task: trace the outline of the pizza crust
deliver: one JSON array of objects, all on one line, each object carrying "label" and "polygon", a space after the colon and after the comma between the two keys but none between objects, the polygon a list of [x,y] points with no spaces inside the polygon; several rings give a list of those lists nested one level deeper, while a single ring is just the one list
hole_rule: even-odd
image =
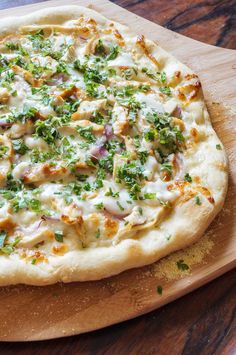
[{"label": "pizza crust", "polygon": [[[5,285],[22,283],[34,285],[46,285],[62,281],[63,282],[96,280],[114,275],[131,268],[138,267],[152,263],[165,256],[175,251],[186,247],[200,238],[223,205],[227,189],[227,160],[224,148],[220,150],[215,149],[216,145],[221,143],[213,129],[202,97],[204,122],[198,123],[208,137],[196,147],[194,154],[199,158],[195,165],[210,187],[215,201],[214,205],[204,197],[200,206],[192,199],[175,207],[169,217],[162,223],[161,228],[147,231],[140,231],[135,238],[123,240],[112,246],[71,251],[62,256],[48,256],[48,263],[31,264],[14,256],[0,256],[0,285]],[[111,22],[106,18],[87,8],[76,6],[65,6],[57,8],[49,8],[21,17],[14,17],[3,19],[0,25],[0,30],[2,38],[15,31],[22,26],[37,24],[55,24],[59,25],[70,19],[75,19],[82,15],[94,18],[97,22],[104,25]],[[155,44],[150,41],[153,45],[152,54],[158,58],[162,64],[167,61],[189,73],[189,69]],[[131,35],[128,28],[116,23],[118,29]],[[168,242],[166,237],[171,229],[172,238]]]}]

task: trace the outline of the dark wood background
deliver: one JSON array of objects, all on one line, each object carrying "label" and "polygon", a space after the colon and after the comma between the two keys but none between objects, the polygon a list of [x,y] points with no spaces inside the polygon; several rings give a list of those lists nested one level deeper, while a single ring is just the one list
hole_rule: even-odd
[{"label": "dark wood background", "polygon": [[[49,341],[26,343],[0,343],[0,354],[5,355],[18,354],[22,355],[77,354],[102,354],[161,355],[231,355],[236,354],[236,270],[234,270],[190,294],[160,309],[138,318],[95,332],[77,336]],[[203,42],[228,48],[236,49],[236,0],[211,0],[207,1],[195,0],[190,1],[178,0],[113,0],[113,2],[135,13],[170,29]],[[38,2],[41,0],[0,0],[0,9]],[[65,4],[70,2],[65,0]]]}]

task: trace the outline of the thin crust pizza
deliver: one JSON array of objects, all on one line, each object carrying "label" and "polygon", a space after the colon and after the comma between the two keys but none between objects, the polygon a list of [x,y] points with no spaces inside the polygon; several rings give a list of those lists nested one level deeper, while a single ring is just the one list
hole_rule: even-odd
[{"label": "thin crust pizza", "polygon": [[133,34],[127,27],[109,20],[89,9],[75,6],[44,9],[23,17],[9,18],[1,21],[0,60],[0,285],[21,283],[39,285],[63,282],[95,280],[110,276],[131,268],[146,265],[190,244],[199,238],[222,206],[227,188],[227,162],[224,149],[211,125],[198,76],[168,53],[142,35]]}]

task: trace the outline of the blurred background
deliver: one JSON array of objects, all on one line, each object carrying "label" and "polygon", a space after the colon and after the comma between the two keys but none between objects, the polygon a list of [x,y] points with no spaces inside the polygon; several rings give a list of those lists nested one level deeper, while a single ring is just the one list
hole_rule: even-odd
[{"label": "blurred background", "polygon": [[220,0],[211,0],[207,1],[197,0],[186,1],[180,0],[113,0],[111,1],[137,14],[161,25],[169,29],[206,43],[232,49],[236,49],[236,0],[231,0],[222,1]]}]

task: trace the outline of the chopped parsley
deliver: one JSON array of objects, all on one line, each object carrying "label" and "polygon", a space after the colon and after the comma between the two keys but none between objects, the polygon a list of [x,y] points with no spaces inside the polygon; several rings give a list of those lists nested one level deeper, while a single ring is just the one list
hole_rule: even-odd
[{"label": "chopped parsley", "polygon": [[220,144],[217,144],[216,147],[217,150],[222,150],[222,148]]},{"label": "chopped parsley", "polygon": [[170,87],[164,86],[166,87],[161,87],[159,88],[160,92],[168,96],[171,96],[171,92]]},{"label": "chopped parsley", "polygon": [[162,296],[163,290],[162,286],[158,285],[157,288],[157,292],[160,296],[161,294]]},{"label": "chopped parsley", "polygon": [[58,131],[58,127],[62,126],[68,122],[68,117],[64,116],[61,117],[51,117],[46,120],[42,121],[43,120],[37,120],[35,124],[35,135],[36,137],[40,137],[44,140],[49,144],[54,144],[56,139],[60,138],[60,135]]},{"label": "chopped parsley", "polygon": [[41,206],[41,201],[33,198],[34,199],[30,199],[28,202],[28,208],[32,210],[32,211],[37,213],[41,212],[42,207]]},{"label": "chopped parsley", "polygon": [[189,266],[185,263],[183,259],[182,259],[178,261],[177,260],[176,264],[179,270],[184,271],[188,270],[189,268]]},{"label": "chopped parsley", "polygon": [[156,72],[152,71],[145,67],[143,67],[141,71],[144,73],[150,78],[154,80],[159,82],[161,84],[165,84],[166,82],[166,74],[163,70],[163,72]]},{"label": "chopped parsley", "polygon": [[109,48],[109,53],[107,57],[106,58],[107,61],[116,59],[117,55],[118,57],[119,51],[119,46],[115,45],[111,45]]},{"label": "chopped parsley", "polygon": [[95,50],[95,54],[98,55],[105,56],[106,54],[106,49],[104,45],[102,40],[100,39],[99,39],[97,44],[96,45]]},{"label": "chopped parsley", "polygon": [[7,255],[9,255],[14,251],[14,247],[18,244],[21,238],[20,237],[16,237],[14,241],[12,243],[5,245],[4,246],[7,235],[8,234],[4,231],[1,231],[0,234],[0,251]]},{"label": "chopped parsley", "polygon": [[28,56],[28,53],[20,44],[11,42],[7,42],[5,45],[7,49],[9,49],[13,51],[17,51],[23,56]]},{"label": "chopped parsley", "polygon": [[159,140],[160,144],[164,146],[172,152],[174,152],[179,149],[178,148],[179,145],[184,142],[184,138],[181,132],[178,128],[174,127],[172,130],[170,127],[166,127],[166,128],[161,129],[159,133]]},{"label": "chopped parsley", "polygon": [[157,136],[157,131],[154,129],[145,129],[144,132],[144,137],[146,141],[151,142],[149,141],[154,141]]},{"label": "chopped parsley", "polygon": [[152,112],[148,112],[146,116],[147,121],[157,130],[156,137],[162,147],[160,147],[161,151],[162,151],[163,147],[165,151],[167,150],[169,154],[174,153],[176,151],[180,150],[181,146],[184,142],[184,138],[182,133],[177,127],[172,125],[172,119],[170,115],[166,113],[161,113],[153,111]]},{"label": "chopped parsley", "polygon": [[124,211],[125,209],[121,204],[119,201],[116,201],[117,206],[119,207],[121,211]]},{"label": "chopped parsley", "polygon": [[35,107],[29,106],[26,104],[24,104],[23,109],[21,112],[16,112],[12,114],[13,115],[9,117],[12,122],[21,121],[23,123],[24,123],[28,120],[35,117],[35,113],[36,114],[38,110]]},{"label": "chopped parsley", "polygon": [[117,175],[117,182],[119,183],[124,182],[128,189],[129,189],[130,195],[134,200],[136,200],[141,189],[140,183],[143,178],[144,180],[144,168],[136,162],[135,161],[131,163],[127,163],[122,166],[118,168]]},{"label": "chopped parsley", "polygon": [[156,193],[144,193],[144,199],[151,199],[152,200],[157,198]]},{"label": "chopped parsley", "polygon": [[137,154],[139,159],[141,163],[141,164],[145,164],[148,158],[148,151],[146,149],[140,148],[137,150]]},{"label": "chopped parsley", "polygon": [[30,158],[33,163],[42,163],[47,161],[51,159],[52,158],[56,157],[57,153],[56,154],[56,150],[51,150],[51,149],[48,151],[41,151],[37,148],[33,148],[30,152]]},{"label": "chopped parsley", "polygon": [[98,88],[99,84],[102,84],[106,82],[109,75],[108,71],[104,69],[104,65],[103,60],[98,57],[96,61],[90,59],[92,58],[87,57],[87,60],[83,63],[82,63],[77,59],[74,63],[74,69],[78,70],[83,76],[83,77],[85,84],[87,94],[92,97],[99,97],[100,95],[98,91]]},{"label": "chopped parsley", "polygon": [[160,73],[160,80],[163,84],[166,83],[166,74],[164,71]]},{"label": "chopped parsley", "polygon": [[138,207],[139,214],[142,215],[143,215],[143,209],[140,207]]},{"label": "chopped parsley", "polygon": [[29,150],[27,146],[25,144],[23,140],[24,139],[16,139],[12,140],[12,142],[13,148],[15,152],[21,155],[23,155]]},{"label": "chopped parsley", "polygon": [[119,192],[113,192],[110,186],[109,189],[105,194],[105,196],[110,196],[116,198],[120,197],[119,196]]},{"label": "chopped parsley", "polygon": [[65,62],[61,61],[60,61],[57,66],[56,69],[57,73],[63,73],[69,75],[67,66]]},{"label": "chopped parsley", "polygon": [[36,213],[38,213],[42,212],[41,201],[37,200],[38,199],[30,198],[27,194],[27,192],[24,193],[20,195],[16,195],[11,201],[12,206],[13,210],[15,213],[19,212],[20,209],[28,209]]},{"label": "chopped parsley", "polygon": [[64,234],[63,231],[58,230],[56,231],[55,232],[55,238],[57,242],[62,243],[63,243],[63,238]]},{"label": "chopped parsley", "polygon": [[93,133],[92,134],[92,129],[91,125],[90,127],[79,127],[78,125],[77,130],[78,132],[82,138],[83,138],[90,143],[94,143],[96,139]]},{"label": "chopped parsley", "polygon": [[12,50],[18,50],[19,48],[19,44],[17,43],[9,42],[8,41],[5,45],[6,48]]},{"label": "chopped parsley", "polygon": [[192,183],[192,178],[189,173],[186,173],[184,177],[184,180],[187,182]]},{"label": "chopped parsley", "polygon": [[94,204],[94,205],[96,208],[96,209],[100,210],[104,209],[104,205],[102,201],[101,203]]},{"label": "chopped parsley", "polygon": [[16,192],[21,191],[23,187],[23,183],[18,179],[14,179],[11,173],[8,173],[7,176],[7,189],[11,191]]},{"label": "chopped parsley", "polygon": [[202,204],[201,200],[199,196],[196,196],[195,199],[195,201],[197,205],[201,205]]},{"label": "chopped parsley", "polygon": [[11,245],[7,245],[3,247],[2,246],[1,250],[4,254],[9,255],[14,251],[13,247]]}]

